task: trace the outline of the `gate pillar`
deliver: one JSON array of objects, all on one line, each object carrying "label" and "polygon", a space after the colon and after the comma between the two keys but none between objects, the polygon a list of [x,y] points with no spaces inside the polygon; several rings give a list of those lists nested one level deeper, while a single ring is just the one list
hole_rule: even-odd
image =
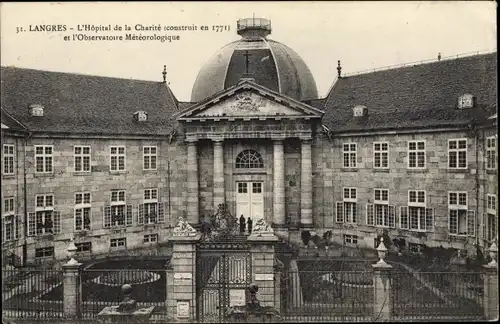
[{"label": "gate pillar", "polygon": [[196,244],[202,236],[195,230],[181,217],[176,227],[174,228],[172,237],[169,238],[173,245],[173,250],[171,262],[171,268],[167,276],[167,313],[169,318],[176,322],[192,322],[196,320]]},{"label": "gate pillar", "polygon": [[260,287],[258,293],[260,296],[258,298],[262,306],[271,306],[278,309],[280,305],[279,300],[279,294],[276,294],[276,280],[280,280],[276,277],[276,273],[275,269],[277,265],[275,258],[275,246],[279,240],[277,236],[275,236],[271,227],[266,223],[264,219],[260,219],[255,225],[251,235],[247,238],[247,242],[251,244],[252,272],[252,281]]}]

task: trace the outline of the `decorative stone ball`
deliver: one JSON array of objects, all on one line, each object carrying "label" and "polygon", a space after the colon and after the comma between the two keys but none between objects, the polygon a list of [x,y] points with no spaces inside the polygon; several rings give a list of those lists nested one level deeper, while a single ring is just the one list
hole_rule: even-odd
[{"label": "decorative stone ball", "polygon": [[130,295],[132,291],[132,286],[129,284],[123,284],[121,288],[124,295]]},{"label": "decorative stone ball", "polygon": [[259,288],[258,289],[258,285],[254,283],[253,283],[251,284],[250,284],[248,288],[250,293],[257,293]]}]

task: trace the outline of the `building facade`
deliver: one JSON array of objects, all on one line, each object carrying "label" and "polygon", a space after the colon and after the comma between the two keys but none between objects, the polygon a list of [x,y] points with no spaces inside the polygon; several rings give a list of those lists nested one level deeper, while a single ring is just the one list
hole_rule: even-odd
[{"label": "building facade", "polygon": [[202,67],[194,85],[191,102],[179,102],[166,84],[166,70],[162,82],[130,80],[6,67],[2,67],[2,253],[9,261],[27,264],[65,259],[68,242],[74,236],[81,256],[107,254],[113,251],[139,249],[166,241],[180,216],[196,226],[204,216],[212,215],[219,204],[226,203],[232,215],[266,219],[279,233],[298,237],[305,230],[321,233],[332,231],[334,240],[345,245],[373,248],[377,237],[385,231],[392,239],[405,239],[408,248],[416,250],[422,245],[466,250],[474,254],[477,247],[483,248],[497,238],[497,182],[496,53],[471,56],[348,76],[343,74],[339,61],[338,75],[326,97],[318,98],[314,77],[297,53],[280,43],[266,38],[271,31],[270,21],[263,19],[238,20],[239,40],[225,46]]}]

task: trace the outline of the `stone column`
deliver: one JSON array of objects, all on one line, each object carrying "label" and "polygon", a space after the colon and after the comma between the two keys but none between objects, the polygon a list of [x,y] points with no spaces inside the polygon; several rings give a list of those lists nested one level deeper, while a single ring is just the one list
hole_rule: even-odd
[{"label": "stone column", "polygon": [[[180,236],[174,235],[169,239],[173,245],[173,249],[171,261],[171,268],[167,272],[167,307],[167,316],[177,322],[193,323],[196,319],[196,244],[199,240],[201,236],[197,233],[190,236]],[[186,311],[186,314],[182,313],[178,313],[178,310],[182,312]]]},{"label": "stone column", "polygon": [[188,142],[187,155],[187,217],[187,221],[191,224],[197,226],[199,221],[199,203],[198,199],[199,195],[198,180],[198,174],[197,151],[197,141]]},{"label": "stone column", "polygon": [[391,317],[392,296],[391,281],[391,274],[392,266],[384,262],[378,262],[377,264],[373,264],[372,266],[374,270],[373,278],[374,296],[374,306],[373,321],[390,321]]},{"label": "stone column", "polygon": [[259,288],[258,293],[259,299],[261,306],[271,306],[275,308],[277,304],[275,290],[275,252],[274,245],[278,242],[278,238],[273,234],[258,236],[253,233],[246,240],[251,243],[252,265],[252,282],[256,284]]},{"label": "stone column", "polygon": [[213,140],[214,148],[214,162],[213,185],[213,201],[215,210],[217,210],[217,205],[225,203],[225,195],[224,172],[223,144],[223,140]]},{"label": "stone column", "polygon": [[494,321],[498,319],[499,315],[499,311],[498,296],[499,298],[498,289],[498,269],[497,265],[484,265],[485,272],[484,277],[484,313],[486,321]]},{"label": "stone column", "polygon": [[284,149],[282,140],[273,140],[273,157],[274,161],[273,176],[273,225],[279,228],[283,228],[286,226],[285,217],[285,170]]},{"label": "stone column", "polygon": [[74,319],[79,318],[81,314],[82,296],[81,284],[80,275],[80,271],[81,263],[67,263],[62,266],[63,270],[63,301],[64,317],[70,319]]},{"label": "stone column", "polygon": [[312,228],[313,226],[312,207],[313,209],[312,188],[312,163],[311,140],[302,140],[301,143],[301,208],[301,217],[300,221],[303,228]]}]

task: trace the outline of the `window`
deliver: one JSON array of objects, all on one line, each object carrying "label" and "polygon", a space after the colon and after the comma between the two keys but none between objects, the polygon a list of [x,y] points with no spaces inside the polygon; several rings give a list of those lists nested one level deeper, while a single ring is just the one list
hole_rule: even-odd
[{"label": "window", "polygon": [[336,215],[336,221],[339,223],[357,223],[358,208],[357,203],[357,188],[344,187],[343,190],[343,201],[336,203],[337,214]]},{"label": "window", "polygon": [[347,143],[343,144],[343,167],[346,168],[356,168],[357,154],[357,144],[355,143]]},{"label": "window", "polygon": [[374,204],[368,204],[366,213],[367,225],[373,225],[381,227],[395,227],[395,208],[393,205],[389,205],[389,194],[388,189],[374,189]]},{"label": "window", "polygon": [[40,116],[44,116],[44,106],[39,104],[32,104],[34,105],[30,105],[31,115],[31,116],[35,116],[39,117]]},{"label": "window", "polygon": [[125,171],[126,165],[126,163],[125,146],[112,146],[110,149],[110,170],[113,171]]},{"label": "window", "polygon": [[90,172],[91,170],[91,162],[90,164],[91,159],[90,146],[75,146],[74,149],[74,166],[75,172]]},{"label": "window", "polygon": [[448,167],[452,169],[463,169],[467,168],[467,139],[452,139],[454,140],[449,140],[448,145]]},{"label": "window", "polygon": [[486,140],[486,169],[491,170],[497,169],[496,168],[496,138],[494,137],[488,137]]},{"label": "window", "polygon": [[36,195],[36,202],[35,213],[28,213],[28,235],[31,236],[47,234],[51,234],[60,233],[61,229],[61,217],[60,212],[54,210],[54,198],[52,194],[44,194],[40,195]]},{"label": "window", "polygon": [[132,205],[126,205],[125,194],[125,190],[112,190],[111,193],[111,201],[110,206],[104,206],[104,227],[107,228],[118,226],[130,226],[133,224],[132,213]]},{"label": "window", "polygon": [[408,206],[400,206],[400,229],[407,229],[419,231],[432,231],[434,219],[433,218],[433,208],[426,208],[426,194],[424,190],[408,190]]},{"label": "window", "polygon": [[411,169],[424,169],[426,166],[425,145],[425,141],[409,141],[408,144],[408,167]]},{"label": "window", "polygon": [[146,170],[156,170],[157,168],[157,147],[155,146],[147,146],[143,147],[143,169]]},{"label": "window", "polygon": [[90,192],[84,192],[80,193],[75,193],[75,207],[74,211],[75,223],[75,230],[77,231],[86,230],[90,230],[91,220],[91,196]]},{"label": "window", "polygon": [[264,164],[262,156],[257,151],[253,150],[245,150],[238,154],[236,158],[236,168],[264,168]]},{"label": "window", "polygon": [[111,239],[110,242],[110,246],[111,248],[122,247],[126,247],[126,238],[118,238],[114,239]]},{"label": "window", "polygon": [[35,251],[35,258],[39,259],[42,258],[53,258],[54,256],[54,247],[46,247],[44,248],[37,248]]},{"label": "window", "polygon": [[497,208],[496,195],[487,194],[487,240],[491,242],[497,238]]},{"label": "window", "polygon": [[163,204],[159,202],[158,193],[158,189],[154,188],[144,189],[144,197],[143,204],[139,204],[138,220],[138,224],[153,224],[165,221]]},{"label": "window", "polygon": [[147,235],[144,235],[144,237],[143,242],[146,243],[154,243],[158,241],[158,234],[151,234]]},{"label": "window", "polygon": [[258,194],[262,193],[262,183],[260,182],[253,182],[252,185],[252,193],[258,193]]},{"label": "window", "polygon": [[20,219],[15,213],[15,202],[14,197],[9,197],[5,198],[3,204],[4,208],[3,213],[3,222],[2,220],[3,226],[3,241],[9,241],[14,240],[19,238],[20,230]]},{"label": "window", "polygon": [[467,201],[467,192],[449,192],[449,201],[448,205],[449,213],[449,233],[455,235],[463,235],[474,236],[475,230],[475,212],[472,210],[467,210],[468,206]]},{"label": "window", "polygon": [[245,182],[238,182],[238,193],[247,193],[248,191],[247,187],[247,183]]},{"label": "window", "polygon": [[355,235],[344,234],[344,243],[347,244],[352,244],[357,245],[358,243],[358,237],[359,236]]},{"label": "window", "polygon": [[389,146],[387,142],[377,142],[375,143],[374,144],[374,168],[388,168],[389,150]]},{"label": "window", "polygon": [[460,109],[471,108],[475,105],[474,104],[475,99],[473,95],[469,94],[462,94],[458,99],[458,108]]},{"label": "window", "polygon": [[4,144],[3,147],[3,174],[6,175],[13,175],[14,173],[14,155],[15,157],[14,150],[14,145],[8,144]]},{"label": "window", "polygon": [[77,253],[87,252],[91,252],[92,250],[92,243],[90,242],[84,242],[80,243],[76,243],[75,245],[77,249]]},{"label": "window", "polygon": [[135,120],[140,122],[147,121],[148,113],[144,111],[138,111],[134,113],[134,118]]},{"label": "window", "polygon": [[35,146],[35,162],[36,172],[39,173],[52,173],[53,171],[53,146]]},{"label": "window", "polygon": [[3,214],[4,216],[11,215],[15,214],[15,208],[14,197],[9,197],[4,199],[4,205],[3,203],[4,209]]}]

